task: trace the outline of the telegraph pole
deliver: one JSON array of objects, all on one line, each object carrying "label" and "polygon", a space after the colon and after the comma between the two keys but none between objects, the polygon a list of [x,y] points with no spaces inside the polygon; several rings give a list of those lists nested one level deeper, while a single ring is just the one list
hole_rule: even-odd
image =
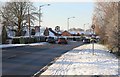
[{"label": "telegraph pole", "polygon": [[30,31],[31,33],[30,28],[30,18],[29,7],[28,8],[28,21],[29,33],[29,39],[31,36],[31,34]]},{"label": "telegraph pole", "polygon": [[41,13],[42,15],[41,10],[41,6],[39,6],[39,42],[40,40],[40,31],[41,23],[40,25],[41,19]]}]

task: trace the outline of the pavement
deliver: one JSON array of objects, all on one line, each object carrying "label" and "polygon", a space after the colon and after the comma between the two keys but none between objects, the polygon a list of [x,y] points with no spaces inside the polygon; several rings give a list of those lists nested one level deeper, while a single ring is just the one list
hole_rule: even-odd
[{"label": "pavement", "polygon": [[[54,62],[56,63],[54,63],[48,67],[47,66],[47,70],[45,71],[37,77],[41,77],[46,75],[49,76],[53,76],[51,75],[57,76],[61,75],[62,77],[66,76],[65,77],[70,75],[75,76],[73,75],[78,76],[85,75],[98,75],[93,77],[105,77],[103,76],[98,76],[101,75],[112,75],[112,77],[116,77],[120,76],[119,69],[120,71],[119,65],[118,58],[114,55],[110,53],[109,53],[108,49],[104,46],[99,44],[94,44],[94,52],[93,53],[92,47],[93,45],[91,44],[86,44],[81,46],[80,46],[73,49],[67,52],[60,57]],[[87,76],[90,77],[92,76]]]}]

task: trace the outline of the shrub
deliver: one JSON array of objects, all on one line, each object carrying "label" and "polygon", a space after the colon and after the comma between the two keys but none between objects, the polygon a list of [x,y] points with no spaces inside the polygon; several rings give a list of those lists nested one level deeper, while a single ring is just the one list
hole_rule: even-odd
[{"label": "shrub", "polygon": [[19,44],[20,43],[19,39],[21,38],[13,38],[12,40],[12,44]]},{"label": "shrub", "polygon": [[76,41],[81,41],[81,38],[76,38]]},{"label": "shrub", "polygon": [[73,38],[69,37],[68,36],[67,40],[73,40]]},{"label": "shrub", "polygon": [[5,44],[7,39],[7,35],[8,37],[7,33],[6,28],[4,25],[2,28],[2,44]]},{"label": "shrub", "polygon": [[42,36],[40,38],[38,37],[17,37],[12,39],[12,43],[15,44],[26,44],[39,42],[46,42],[46,37]]},{"label": "shrub", "polygon": [[25,44],[25,40],[26,41],[24,37],[21,37],[19,38],[20,44]]},{"label": "shrub", "polygon": [[35,42],[40,42],[40,38],[38,37],[34,37]]},{"label": "shrub", "polygon": [[[34,38],[29,38],[29,42],[27,43],[35,43]],[[27,39],[26,38],[26,40],[27,40]]]},{"label": "shrub", "polygon": [[46,42],[46,37],[42,36],[40,38],[40,42]]}]

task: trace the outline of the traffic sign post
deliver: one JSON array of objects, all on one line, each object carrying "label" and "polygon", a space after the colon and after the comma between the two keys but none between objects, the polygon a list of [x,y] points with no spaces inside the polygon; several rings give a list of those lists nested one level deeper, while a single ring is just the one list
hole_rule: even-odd
[{"label": "traffic sign post", "polygon": [[59,32],[60,31],[60,27],[58,26],[56,26],[55,29],[55,31]]},{"label": "traffic sign post", "polygon": [[94,30],[95,29],[95,25],[94,24],[90,27]]},{"label": "traffic sign post", "polygon": [[57,39],[59,37],[58,33],[60,30],[60,26],[56,26],[55,29],[55,30],[57,33]]},{"label": "traffic sign post", "polygon": [[92,47],[93,53],[92,53],[94,56],[94,31],[95,27],[94,23],[91,27],[93,30],[92,41]]}]

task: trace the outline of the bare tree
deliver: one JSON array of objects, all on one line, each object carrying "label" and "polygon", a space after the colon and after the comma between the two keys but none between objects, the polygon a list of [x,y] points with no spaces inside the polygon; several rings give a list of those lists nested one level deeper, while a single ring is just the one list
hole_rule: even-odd
[{"label": "bare tree", "polygon": [[119,27],[118,22],[118,11],[119,9],[117,8],[120,7],[119,5],[118,7],[118,3],[119,2],[96,2],[96,6],[94,12],[93,22],[97,27],[98,25],[100,30],[99,35],[102,37],[100,38],[104,41],[101,43],[107,44],[111,50],[115,49],[115,51],[118,51],[118,46],[120,46],[116,43],[118,43],[118,38],[119,34],[118,36],[119,33],[118,28],[119,30],[118,25]]},{"label": "bare tree", "polygon": [[6,2],[5,6],[1,8],[3,9],[0,11],[2,15],[4,21],[7,25],[6,26],[10,25],[11,26],[17,26],[18,27],[17,32],[17,36],[20,36],[20,34],[21,36],[22,26],[27,24],[28,22],[28,8],[30,12],[30,16],[29,14],[30,18],[31,25],[32,24],[34,24],[33,21],[38,19],[37,18],[37,17],[33,15],[38,14],[34,12],[35,10],[35,8],[31,2]]},{"label": "bare tree", "polygon": [[119,56],[120,54],[120,0],[118,3],[118,24],[117,22],[118,34],[117,32],[118,36],[118,46]]}]

